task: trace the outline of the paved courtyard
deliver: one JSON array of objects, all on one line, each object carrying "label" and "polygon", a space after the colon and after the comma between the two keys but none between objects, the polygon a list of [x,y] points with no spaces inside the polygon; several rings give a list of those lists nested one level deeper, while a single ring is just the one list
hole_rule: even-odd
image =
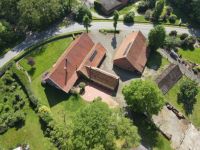
[{"label": "paved courtyard", "polygon": [[116,91],[112,93],[109,93],[115,101],[119,103],[120,106],[124,106],[126,105],[122,94],[122,90],[123,86],[131,82],[131,80],[141,77],[142,76],[139,76],[135,73],[130,72],[113,66],[113,59],[115,52],[116,54],[116,49],[120,44],[123,40],[131,31],[124,31],[119,34],[118,33],[115,37],[114,34],[106,34],[106,35],[101,33],[100,34],[98,30],[94,31],[93,31],[89,34],[92,39],[96,42],[100,42],[106,49],[106,57],[100,67],[102,69],[108,72],[118,76],[120,77],[119,85]]},{"label": "paved courtyard", "polygon": [[91,102],[95,99],[99,97],[101,97],[102,101],[106,103],[106,105],[107,103],[109,107],[113,108],[118,106],[119,105],[112,97],[109,93],[109,91],[107,91],[104,89],[94,84],[90,84],[85,87],[85,92],[82,96],[86,101]]}]

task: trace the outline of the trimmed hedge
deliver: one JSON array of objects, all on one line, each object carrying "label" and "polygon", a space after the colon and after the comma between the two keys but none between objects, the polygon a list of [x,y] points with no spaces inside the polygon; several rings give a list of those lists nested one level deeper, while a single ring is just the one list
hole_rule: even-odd
[{"label": "trimmed hedge", "polygon": [[32,107],[33,105],[33,107],[37,112],[38,107],[41,105],[38,100],[34,95],[34,94],[31,89],[29,80],[28,79],[26,74],[20,70],[17,69],[15,65],[13,65],[12,68],[11,68],[14,75],[17,80],[19,81],[28,97],[30,101],[31,105]]},{"label": "trimmed hedge", "polygon": [[13,60],[16,62],[18,61],[36,49],[41,46],[57,40],[69,37],[73,37],[80,34],[84,32],[85,31],[80,30],[80,31],[73,32],[65,34],[54,36],[50,38],[43,40],[39,42],[24,50],[24,52],[23,52]]}]

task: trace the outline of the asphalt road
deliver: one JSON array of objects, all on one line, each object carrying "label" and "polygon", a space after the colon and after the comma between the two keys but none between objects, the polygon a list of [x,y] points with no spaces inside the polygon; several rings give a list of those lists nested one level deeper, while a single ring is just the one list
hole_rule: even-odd
[{"label": "asphalt road", "polygon": [[[76,23],[75,23],[71,25],[70,26],[61,28],[55,27],[53,27],[49,29],[46,31],[32,35],[26,38],[26,40],[22,42],[22,43],[18,45],[10,51],[5,54],[4,56],[0,57],[0,67],[1,67],[9,61],[16,56],[25,49],[38,42],[45,39],[49,38],[49,37],[61,34],[72,32],[85,29],[84,28],[83,25]],[[153,25],[149,24],[136,24],[128,26],[129,25],[125,25],[121,22],[120,21],[117,28],[121,30],[129,30],[136,31],[140,30],[145,36],[147,36],[149,32],[153,27]],[[90,30],[96,30],[104,28],[111,29],[113,28],[113,22],[93,22],[91,25]],[[191,34],[200,35],[200,34],[199,30],[198,32],[190,29],[176,27],[168,26],[169,27],[165,27],[167,32],[168,33],[173,30],[175,30],[179,33],[187,33]]]}]

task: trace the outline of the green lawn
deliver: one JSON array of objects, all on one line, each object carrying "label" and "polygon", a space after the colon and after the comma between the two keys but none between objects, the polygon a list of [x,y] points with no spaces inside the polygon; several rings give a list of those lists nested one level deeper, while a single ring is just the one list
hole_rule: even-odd
[{"label": "green lawn", "polygon": [[[50,69],[52,66],[62,54],[72,41],[72,38],[65,38],[45,45],[37,49],[34,53],[30,54],[31,57],[33,57],[36,63],[35,66],[35,70],[32,74],[31,70],[30,72],[31,68],[28,64],[27,66],[27,61],[28,60],[24,59],[19,63],[25,68],[23,69],[27,70],[32,79],[31,87],[35,95],[41,103],[51,108],[52,113],[54,118],[57,122],[63,123],[64,119],[62,118],[66,117],[64,118],[69,122],[73,117],[73,116],[78,110],[86,105],[86,102],[81,99],[80,97],[76,98],[61,91],[53,87],[48,85],[44,88],[41,84],[41,81],[43,73]],[[29,57],[28,55],[26,58]]]},{"label": "green lawn", "polygon": [[[180,85],[186,77],[183,77],[166,95],[166,100],[172,104],[174,106],[186,116],[186,114],[182,103],[178,103],[177,99],[177,95],[179,92]],[[200,93],[199,93],[197,97],[197,101],[195,105],[194,106],[193,111],[191,115],[187,116],[189,120],[191,120],[193,124],[197,127],[200,127]],[[200,91],[200,87],[199,90]]]},{"label": "green lawn", "polygon": [[162,57],[162,55],[158,52],[152,52],[149,57],[147,63],[147,67],[151,69],[153,69],[157,71],[162,71],[165,67],[165,66],[169,65],[169,62],[166,58]]},{"label": "green lawn", "polygon": [[119,15],[124,15],[131,11],[135,11],[134,12],[136,11],[136,7],[135,4],[130,4],[120,10],[119,11]]},{"label": "green lawn", "polygon": [[39,117],[34,113],[30,107],[26,112],[27,113],[26,118],[25,125],[18,129],[14,128],[9,129],[7,132],[1,135],[0,136],[0,149],[7,149],[16,147],[19,144],[29,144],[31,149],[34,150],[52,150],[56,148],[50,143],[49,139],[44,137],[39,120]]},{"label": "green lawn", "polygon": [[[70,38],[66,38],[55,41],[44,45],[38,48],[28,56],[27,56],[23,59],[20,61],[20,65],[24,67],[24,69],[28,71],[28,72],[32,78],[32,80],[39,76],[50,68],[52,67],[52,66],[57,60],[69,45],[72,41],[72,40],[71,36]],[[29,57],[33,57],[35,62],[34,68],[31,68],[27,63],[27,58]]]},{"label": "green lawn", "polygon": [[196,48],[193,50],[187,50],[179,49],[178,52],[181,56],[182,55],[183,58],[190,61],[195,63],[200,64],[200,48]]}]

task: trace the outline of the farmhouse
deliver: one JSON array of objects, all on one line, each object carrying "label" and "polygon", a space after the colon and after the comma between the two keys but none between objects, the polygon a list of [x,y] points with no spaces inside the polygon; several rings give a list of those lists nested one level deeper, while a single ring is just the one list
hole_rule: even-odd
[{"label": "farmhouse", "polygon": [[166,94],[178,81],[182,76],[182,73],[178,65],[173,64],[169,64],[171,65],[165,70],[163,72],[156,80],[156,84],[157,83],[159,88],[162,90],[163,94]]},{"label": "farmhouse", "polygon": [[105,15],[109,15],[116,10],[121,8],[127,4],[128,2],[128,0],[99,0],[97,1],[99,5],[100,3],[101,10]]},{"label": "farmhouse", "polygon": [[77,38],[76,38],[63,54],[58,60],[52,69],[44,79],[46,82],[67,93],[69,92],[76,82],[80,77],[84,77],[107,88],[111,90],[116,90],[114,89],[118,86],[119,80],[120,79],[116,76],[97,68],[101,63],[106,55],[106,49],[99,43],[94,43],[90,37],[85,33],[84,33]]},{"label": "farmhouse", "polygon": [[114,65],[126,70],[133,71],[131,72],[138,71],[141,75],[145,67],[147,61],[148,55],[149,51],[148,53],[147,43],[145,38],[143,34],[139,31],[137,32],[133,32],[126,37],[118,48],[113,61]]}]

